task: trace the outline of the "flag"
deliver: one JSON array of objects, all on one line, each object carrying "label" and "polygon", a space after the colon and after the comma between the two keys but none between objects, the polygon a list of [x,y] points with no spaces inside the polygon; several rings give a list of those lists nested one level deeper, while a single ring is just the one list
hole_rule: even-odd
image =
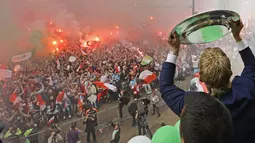
[{"label": "flag", "polygon": [[14,104],[16,104],[20,102],[21,101],[22,101],[21,97],[19,95],[18,97],[16,93],[14,93],[10,95],[9,100],[11,102]]},{"label": "flag", "polygon": [[147,84],[148,82],[148,84],[157,79],[157,78],[156,74],[148,70],[144,70],[146,71],[141,72],[139,76],[139,79],[141,79],[145,81]]},{"label": "flag", "polygon": [[11,60],[13,63],[19,62],[27,60],[31,58],[33,54],[33,52],[29,52],[19,55],[17,55],[12,57]]},{"label": "flag", "polygon": [[80,99],[78,99],[78,107],[79,111],[82,111],[83,107],[83,101]]},{"label": "flag", "polygon": [[0,80],[3,80],[7,78],[11,78],[12,76],[12,71],[8,70],[6,70],[0,69]]},{"label": "flag", "polygon": [[120,73],[121,71],[120,66],[116,66],[115,69],[116,73]]},{"label": "flag", "polygon": [[46,108],[46,104],[41,95],[39,94],[37,95],[36,96],[37,102],[40,108],[40,110],[44,110]]},{"label": "flag", "polygon": [[0,69],[5,70],[9,69],[8,68],[8,66],[4,64],[0,64]]},{"label": "flag", "polygon": [[58,95],[56,99],[57,104],[58,103],[61,102],[63,102],[64,99],[68,97],[66,96],[65,92],[61,91]]},{"label": "flag", "polygon": [[153,61],[153,58],[147,55],[145,55],[142,60],[141,65],[146,65],[151,64],[149,63]]},{"label": "flag", "polygon": [[52,116],[54,117],[50,118],[47,124],[49,126],[54,122],[54,118],[56,117]]},{"label": "flag", "polygon": [[98,87],[100,88],[109,89],[115,92],[116,90],[117,92],[117,87],[111,84],[97,81],[92,83],[94,84]]}]

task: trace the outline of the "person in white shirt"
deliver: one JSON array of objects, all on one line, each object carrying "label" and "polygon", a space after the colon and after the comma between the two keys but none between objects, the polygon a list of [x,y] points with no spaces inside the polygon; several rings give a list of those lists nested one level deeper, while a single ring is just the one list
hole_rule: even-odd
[{"label": "person in white shirt", "polygon": [[108,79],[108,74],[105,74],[100,77],[100,82],[106,82]]},{"label": "person in white shirt", "polygon": [[192,55],[192,59],[193,67],[194,70],[198,68],[198,61],[199,63],[197,56],[196,55]]},{"label": "person in white shirt", "polygon": [[152,95],[151,98],[151,100],[153,108],[153,114],[151,115],[155,115],[155,110],[157,113],[157,117],[160,117],[159,109],[157,105],[159,102],[159,98],[156,94],[157,90],[155,90]]}]

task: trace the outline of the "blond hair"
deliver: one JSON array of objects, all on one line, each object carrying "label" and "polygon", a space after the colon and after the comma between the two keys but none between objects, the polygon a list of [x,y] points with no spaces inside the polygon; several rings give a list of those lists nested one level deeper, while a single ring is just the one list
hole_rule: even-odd
[{"label": "blond hair", "polygon": [[226,55],[220,48],[216,47],[217,48],[207,48],[201,56],[200,59],[199,63],[200,73],[200,81],[206,83],[206,84],[211,95],[219,97],[219,96],[223,95],[230,86],[230,79],[232,75],[231,66],[230,60],[229,59]]}]

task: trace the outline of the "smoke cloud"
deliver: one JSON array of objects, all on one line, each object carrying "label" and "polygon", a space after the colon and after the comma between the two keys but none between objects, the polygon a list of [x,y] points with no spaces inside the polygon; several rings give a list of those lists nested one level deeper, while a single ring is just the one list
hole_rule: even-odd
[{"label": "smoke cloud", "polygon": [[[137,33],[137,39],[152,41],[155,35],[159,32],[162,32],[167,35],[175,25],[187,17],[191,16],[192,12],[192,0],[144,0],[140,1],[134,0],[123,1],[113,0],[77,0],[73,1],[69,0],[1,0],[0,11],[1,26],[0,27],[0,46],[1,50],[0,57],[0,62],[7,62],[12,55],[19,54],[29,51],[33,48],[29,43],[30,43],[29,39],[32,31],[39,30],[44,33],[47,29],[46,25],[49,21],[53,22],[65,32],[69,35],[75,37],[81,34],[79,32],[89,32],[94,33],[102,39],[106,38],[111,32],[116,38],[120,35],[124,38],[130,38],[128,34],[133,33]],[[239,0],[195,0],[196,10],[198,12],[216,9],[233,9],[240,13],[244,16],[251,15],[254,10],[252,8],[253,1],[249,0],[249,3]],[[116,26],[118,26],[119,35],[116,34]]]}]

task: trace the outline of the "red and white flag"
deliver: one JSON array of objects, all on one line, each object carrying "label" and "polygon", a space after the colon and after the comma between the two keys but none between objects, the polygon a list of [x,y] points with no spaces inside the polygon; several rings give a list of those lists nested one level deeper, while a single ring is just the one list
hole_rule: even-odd
[{"label": "red and white flag", "polygon": [[139,79],[141,79],[145,81],[147,84],[148,82],[148,84],[157,79],[157,78],[156,74],[148,70],[144,70],[146,71],[141,72],[139,76]]},{"label": "red and white flag", "polygon": [[54,121],[54,117],[55,119],[54,115],[53,117],[49,119],[48,124],[49,127]]},{"label": "red and white flag", "polygon": [[14,93],[10,95],[9,100],[11,103],[16,104],[22,101],[21,97],[19,96],[15,93]]},{"label": "red and white flag", "polygon": [[39,94],[37,95],[36,96],[37,102],[40,108],[40,110],[44,110],[46,108],[46,104],[41,95]]},{"label": "red and white flag", "polygon": [[58,95],[56,99],[56,103],[64,102],[62,101],[67,98],[67,97],[64,91],[61,91]]},{"label": "red and white flag", "polygon": [[115,92],[116,90],[117,92],[117,87],[111,84],[97,81],[95,82],[93,82],[96,86],[101,88],[108,89],[109,89]]},{"label": "red and white flag", "polygon": [[116,66],[115,69],[116,73],[120,73],[121,71],[120,66]]}]

